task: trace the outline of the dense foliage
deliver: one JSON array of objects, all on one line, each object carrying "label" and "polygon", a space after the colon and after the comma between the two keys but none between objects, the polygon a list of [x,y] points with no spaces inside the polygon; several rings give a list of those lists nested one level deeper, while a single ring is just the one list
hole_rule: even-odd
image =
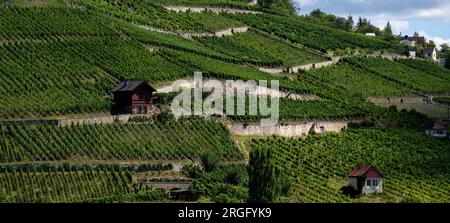
[{"label": "dense foliage", "polygon": [[247,173],[247,166],[240,164],[232,164],[228,165],[221,165],[217,167],[214,171],[208,172],[199,172],[198,175],[192,176],[194,179],[191,184],[191,188],[197,190],[206,192],[205,196],[214,202],[221,203],[243,203],[247,201],[248,197],[248,183],[249,177]]},{"label": "dense foliage", "polygon": [[220,124],[199,119],[195,120],[172,121],[143,124],[113,124],[60,127],[49,125],[6,125],[2,126],[0,146],[0,160],[4,162],[25,161],[25,160],[40,161],[68,160],[78,158],[86,158],[96,160],[175,160],[193,158],[199,158],[205,152],[214,152],[222,160],[238,160],[242,158],[242,154],[238,150],[229,136],[228,130]]},{"label": "dense foliage", "polygon": [[[269,149],[275,153],[277,165],[287,173],[293,181],[296,201],[301,202],[372,202],[379,198],[385,202],[399,202],[405,199],[412,199],[424,202],[447,202],[450,197],[450,192],[442,185],[448,185],[450,177],[448,172],[450,155],[450,143],[419,135],[415,133],[396,130],[359,129],[339,134],[316,135],[310,136],[306,139],[292,139],[274,138],[253,140],[252,149]],[[339,190],[347,185],[346,176],[356,165],[362,163],[375,166],[384,177],[384,195],[373,198],[352,199],[344,194]]]}]

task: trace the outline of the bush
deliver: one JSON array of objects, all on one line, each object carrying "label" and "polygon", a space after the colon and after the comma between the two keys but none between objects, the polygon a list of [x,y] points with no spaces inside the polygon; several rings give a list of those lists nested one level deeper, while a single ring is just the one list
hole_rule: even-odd
[{"label": "bush", "polygon": [[201,156],[201,160],[204,167],[205,171],[209,172],[214,170],[218,166],[219,162],[219,157],[216,153],[212,152],[206,152]]},{"label": "bush", "polygon": [[190,165],[185,165],[182,170],[182,173],[190,178],[194,178],[195,179],[201,177],[202,173],[202,171],[197,165],[193,164],[188,164]]}]

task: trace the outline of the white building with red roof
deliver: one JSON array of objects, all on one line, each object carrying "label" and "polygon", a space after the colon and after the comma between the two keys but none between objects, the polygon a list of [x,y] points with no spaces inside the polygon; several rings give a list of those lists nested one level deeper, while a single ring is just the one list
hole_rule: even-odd
[{"label": "white building with red roof", "polygon": [[374,167],[370,165],[359,164],[348,174],[349,186],[359,193],[357,194],[367,195],[379,193],[382,193],[383,189],[383,182],[381,173]]},{"label": "white building with red roof", "polygon": [[441,138],[443,138],[447,137],[448,133],[448,129],[447,128],[444,124],[443,122],[438,120],[439,121],[432,121],[428,123],[428,126],[425,132],[426,135],[429,136]]}]

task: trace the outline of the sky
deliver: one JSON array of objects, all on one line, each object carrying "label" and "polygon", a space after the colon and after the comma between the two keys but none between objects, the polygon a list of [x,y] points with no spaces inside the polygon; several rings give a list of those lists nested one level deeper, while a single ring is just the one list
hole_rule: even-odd
[{"label": "sky", "polygon": [[391,24],[395,34],[413,35],[415,31],[431,40],[435,41],[438,46],[443,43],[450,44],[450,0],[293,0],[300,9],[300,14],[306,14],[317,8],[324,12],[334,14],[338,16],[346,17],[351,14],[356,22],[359,16],[367,18],[375,25],[383,29],[389,20]]}]

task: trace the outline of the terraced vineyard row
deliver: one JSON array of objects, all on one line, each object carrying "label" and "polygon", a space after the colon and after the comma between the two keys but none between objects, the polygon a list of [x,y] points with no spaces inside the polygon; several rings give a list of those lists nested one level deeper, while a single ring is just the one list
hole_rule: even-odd
[{"label": "terraced vineyard row", "polygon": [[31,166],[27,168],[23,168],[20,166],[0,166],[0,201],[12,203],[25,203],[36,202],[40,203],[51,202],[113,202],[129,200],[154,200],[163,199],[167,196],[164,193],[153,191],[148,188],[132,184],[132,176],[133,172],[126,168],[121,167],[117,168],[109,166],[94,167],[84,166],[69,165],[65,166],[51,166],[45,169],[38,166]]},{"label": "terraced vineyard row", "polygon": [[350,58],[346,60],[349,63],[385,78],[385,79],[399,83],[408,88],[419,91],[423,93],[437,94],[450,92],[450,81],[436,76],[410,67],[401,63],[380,58],[359,59],[355,58]]},{"label": "terraced vineyard row", "polygon": [[162,54],[156,53],[152,54],[140,45],[134,42],[119,40],[88,40],[86,41],[63,41],[16,44],[0,46],[0,52],[2,56],[0,60],[0,87],[0,117],[7,118],[65,114],[70,113],[83,113],[107,111],[110,103],[107,97],[110,91],[115,85],[118,79],[139,79],[153,81],[172,79],[183,77],[190,71],[167,61]]},{"label": "terraced vineyard row", "polygon": [[2,126],[0,146],[0,160],[6,162],[23,161],[27,160],[36,161],[51,161],[75,159],[114,160],[178,160],[191,158],[195,159],[206,153],[214,153],[223,160],[242,160],[242,155],[231,139],[228,130],[220,124],[204,120],[158,122],[146,124],[114,124],[61,127],[46,125],[6,125]]},{"label": "terraced vineyard row", "polygon": [[37,39],[54,36],[68,36],[72,35],[83,36],[116,36],[116,34],[105,26],[100,23],[92,16],[80,10],[64,7],[0,7],[0,15],[2,16],[0,20],[0,39],[12,40],[17,39]]},{"label": "terraced vineyard row", "polygon": [[228,15],[228,17],[241,21],[250,26],[286,39],[324,52],[331,51],[345,51],[345,50],[358,48],[370,51],[381,50],[385,50],[397,52],[402,50],[399,45],[394,44],[374,38],[368,38],[362,35],[347,32],[330,28],[325,26],[315,25],[306,22],[300,18],[266,14],[257,15],[243,14],[237,14],[233,15]]},{"label": "terraced vineyard row", "polygon": [[181,30],[185,31],[202,32],[209,32],[213,33],[217,30],[235,27],[242,26],[241,22],[211,12],[199,13],[182,13],[170,12],[161,6],[159,6],[151,0],[125,0],[120,2],[113,0],[75,0],[74,2],[82,5],[91,10],[132,22],[173,31]]},{"label": "terraced vineyard row", "polygon": [[110,22],[110,26],[115,28],[126,34],[128,36],[142,43],[147,44],[154,46],[165,47],[173,49],[178,50],[194,53],[212,58],[238,63],[242,61],[224,54],[219,53],[204,46],[198,43],[184,38],[176,35],[163,33],[149,30],[146,30],[146,27],[139,27],[116,19]]},{"label": "terraced vineyard row", "polygon": [[342,87],[351,94],[364,98],[371,97],[381,97],[404,96],[412,96],[412,94],[404,87],[390,82],[375,74],[347,63],[340,63],[337,65],[321,69],[313,70],[307,72],[306,75],[311,76],[319,80]]},{"label": "terraced vineyard row", "polygon": [[211,37],[199,38],[198,41],[207,46],[221,53],[245,60],[251,59],[254,64],[266,65],[265,64],[273,67],[282,65],[287,67],[304,64],[324,61],[326,58],[311,53],[303,49],[294,47],[289,45],[269,38],[253,32],[248,32],[246,33],[234,34],[233,36],[220,38],[216,37]]},{"label": "terraced vineyard row", "polygon": [[[357,164],[363,163],[376,166],[381,172],[385,178],[384,183],[385,191],[384,195],[378,197],[386,201],[398,202],[404,199],[413,199],[425,202],[447,202],[450,197],[450,191],[441,185],[449,185],[450,176],[448,171],[450,167],[448,161],[450,157],[450,143],[422,136],[415,133],[396,130],[361,129],[349,131],[341,134],[331,134],[310,136],[306,139],[290,139],[276,138],[253,140],[252,147],[264,147],[275,151],[278,164],[290,175],[290,179],[295,183],[295,198],[301,202],[356,202],[371,201],[371,197],[367,200],[359,199],[351,199],[343,194],[340,189],[347,185],[346,176]],[[378,196],[372,199],[376,200]]]},{"label": "terraced vineyard row", "polygon": [[432,75],[445,80],[450,81],[450,70],[442,67],[438,65],[434,62],[433,61],[421,60],[415,60],[407,59],[409,60],[404,60],[400,61],[400,62],[413,68]]},{"label": "terraced vineyard row", "polygon": [[251,6],[248,4],[250,0],[154,0],[155,3],[158,3],[164,5],[181,5],[186,6],[184,5],[195,6],[203,6],[224,7],[229,7],[243,9],[247,9],[254,10],[258,8],[255,6]]}]

